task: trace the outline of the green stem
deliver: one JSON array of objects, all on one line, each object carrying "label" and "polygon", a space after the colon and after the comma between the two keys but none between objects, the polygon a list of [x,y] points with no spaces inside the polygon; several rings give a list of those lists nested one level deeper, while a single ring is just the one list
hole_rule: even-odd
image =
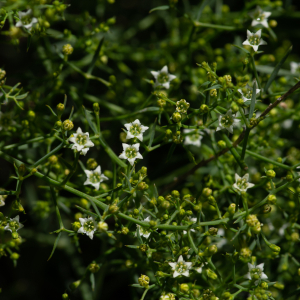
[{"label": "green stem", "polygon": [[154,284],[152,285],[145,289],[145,290],[140,300],[143,300],[145,297],[148,291],[156,285]]},{"label": "green stem", "polygon": [[59,222],[60,228],[60,229],[64,229],[64,227],[61,217],[57,202],[57,200],[54,188],[52,187],[50,187],[51,195],[52,195],[52,199],[54,203],[56,214]]},{"label": "green stem", "polygon": [[258,75],[256,68],[254,59],[254,55],[250,55],[251,59],[252,66],[255,76],[256,80],[260,90],[261,90],[261,86]]}]

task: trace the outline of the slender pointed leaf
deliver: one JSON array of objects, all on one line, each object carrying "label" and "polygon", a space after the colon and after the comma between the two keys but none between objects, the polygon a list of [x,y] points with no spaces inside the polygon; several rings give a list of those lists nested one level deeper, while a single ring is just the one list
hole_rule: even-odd
[{"label": "slender pointed leaf", "polygon": [[51,253],[48,259],[48,262],[50,260],[54,253],[56,248],[62,232],[59,232],[59,233],[56,239]]},{"label": "slender pointed leaf", "polygon": [[222,85],[218,84],[217,84],[215,85],[214,85],[204,90],[203,92],[205,92],[209,90],[222,88]]},{"label": "slender pointed leaf", "polygon": [[152,13],[153,11],[162,10],[168,10],[170,7],[167,5],[162,5],[164,6],[159,6],[150,10],[149,13]]},{"label": "slender pointed leaf", "polygon": [[101,38],[103,39],[101,39],[95,52],[92,60],[88,70],[87,72],[88,74],[92,74],[92,72],[94,68],[96,62],[99,57],[99,54],[102,47],[104,41],[104,37]]},{"label": "slender pointed leaf", "polygon": [[167,156],[167,161],[166,159],[167,163],[170,159],[176,147],[176,144],[174,143],[173,142],[170,148]]},{"label": "slender pointed leaf", "polygon": [[157,120],[157,119],[156,117],[154,124],[152,125],[150,134],[150,138],[149,142],[148,147],[151,147],[154,139],[156,126]]},{"label": "slender pointed leaf", "polygon": [[96,126],[92,120],[91,117],[90,112],[86,110],[84,106],[83,105],[83,109],[87,120],[91,129],[93,130],[95,134],[98,134]]},{"label": "slender pointed leaf", "polygon": [[250,52],[246,49],[234,44],[232,44],[233,46],[239,49],[248,54],[250,54]]},{"label": "slender pointed leaf", "polygon": [[49,105],[46,105],[50,110],[52,114],[56,117],[58,116],[56,114]]},{"label": "slender pointed leaf", "polygon": [[256,82],[254,82],[253,86],[252,95],[250,107],[248,119],[249,119],[249,122],[251,118],[252,118],[255,107],[256,99]]},{"label": "slender pointed leaf", "polygon": [[271,84],[274,80],[283,64],[291,52],[293,48],[293,46],[291,46],[287,51],[283,58],[281,60],[276,66],[273,71],[264,89],[264,90],[266,93]]},{"label": "slender pointed leaf", "polygon": [[90,276],[91,286],[93,292],[95,289],[95,280],[94,273],[91,273]]}]

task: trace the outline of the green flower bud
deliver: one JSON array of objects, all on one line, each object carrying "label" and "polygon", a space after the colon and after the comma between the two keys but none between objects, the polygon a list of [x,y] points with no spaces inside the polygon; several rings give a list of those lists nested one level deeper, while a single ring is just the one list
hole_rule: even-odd
[{"label": "green flower bud", "polygon": [[200,112],[203,113],[208,113],[209,112],[209,108],[206,104],[202,104],[200,107]]},{"label": "green flower bud", "polygon": [[110,205],[108,210],[110,214],[114,214],[118,212],[119,211],[119,207],[115,204],[111,204],[113,205]]},{"label": "green flower bud", "polygon": [[276,204],[277,199],[275,195],[269,195],[267,199],[269,204]]},{"label": "green flower bud", "polygon": [[260,222],[257,222],[254,227],[251,228],[251,229],[255,234],[259,234],[261,231],[261,226]]},{"label": "green flower bud", "polygon": [[93,109],[96,114],[98,114],[100,110],[99,104],[98,103],[94,103],[93,105]]},{"label": "green flower bud", "polygon": [[35,112],[31,110],[30,111],[29,110],[27,114],[29,121],[33,121],[35,118]]},{"label": "green flower bud", "polygon": [[145,275],[141,275],[139,279],[138,280],[139,284],[144,287],[147,288],[149,287],[150,278],[149,277]]},{"label": "green flower bud", "polygon": [[181,121],[182,118],[180,113],[178,112],[174,112],[172,116],[172,120],[177,123]]},{"label": "green flower bud", "polygon": [[273,285],[273,286],[278,289],[283,290],[285,286],[284,285],[284,284],[277,282]]},{"label": "green flower bud", "polygon": [[225,149],[226,147],[226,142],[222,140],[219,140],[221,141],[217,141],[219,142],[217,143],[220,148],[221,149]]},{"label": "green flower bud", "polygon": [[89,158],[87,161],[87,167],[89,170],[93,170],[97,168],[98,164],[94,158]]},{"label": "green flower bud", "polygon": [[271,179],[277,176],[276,175],[276,174],[274,170],[267,170],[266,172],[266,176]]},{"label": "green flower bud", "polygon": [[101,221],[97,224],[97,228],[99,232],[106,232],[108,229],[108,224],[106,223],[107,222]]},{"label": "green flower bud", "polygon": [[197,212],[199,212],[202,208],[202,204],[200,203],[196,205],[192,208]]},{"label": "green flower bud", "polygon": [[217,274],[210,269],[206,269],[206,275],[213,280],[216,280],[218,278]]},{"label": "green flower bud", "polygon": [[163,196],[159,196],[157,199],[159,204],[162,204],[165,200],[165,198]]},{"label": "green flower bud", "polygon": [[223,292],[222,299],[223,300],[230,300],[234,299],[234,296],[229,292],[225,292],[224,294]]},{"label": "green flower bud", "polygon": [[72,223],[72,228],[76,233],[78,231],[81,226],[81,223],[79,222],[76,222]]},{"label": "green flower bud", "polygon": [[290,182],[294,181],[293,180],[293,176],[290,174],[289,173],[286,177],[286,180]]},{"label": "green flower bud", "polygon": [[291,235],[291,241],[294,242],[298,242],[299,240],[299,233],[297,232],[293,232]]},{"label": "green flower bud", "polygon": [[205,251],[201,253],[201,252],[197,254],[200,256],[210,257],[216,253],[217,253],[218,250],[216,245],[212,245],[208,247],[204,250]]},{"label": "green flower bud", "polygon": [[254,227],[258,222],[258,220],[256,216],[254,215],[250,215],[246,218],[246,222],[249,227]]},{"label": "green flower bud", "polygon": [[180,209],[179,212],[180,215],[183,216],[185,215],[185,210],[184,209]]},{"label": "green flower bud", "polygon": [[81,280],[80,280],[73,282],[70,286],[71,290],[74,290],[78,288],[81,283]]},{"label": "green flower bud", "polygon": [[96,262],[92,262],[88,267],[88,269],[91,273],[95,273],[99,271],[100,267],[99,266]]},{"label": "green flower bud", "polygon": [[129,229],[127,227],[123,227],[121,231],[122,234],[127,235],[129,233]]},{"label": "green flower bud", "polygon": [[65,293],[62,295],[62,299],[65,300],[69,300],[69,297],[67,293]]},{"label": "green flower bud", "polygon": [[12,232],[12,238],[14,239],[18,239],[19,238],[19,234],[16,232]]},{"label": "green flower bud", "polygon": [[275,252],[280,252],[281,250],[282,249],[278,246],[274,244],[270,244],[268,245],[271,250]]},{"label": "green flower bud", "polygon": [[26,166],[23,164],[21,164],[18,168],[18,172],[20,177],[23,177],[25,175],[26,171]]},{"label": "green flower bud", "polygon": [[166,105],[166,101],[162,99],[158,99],[157,102],[157,106],[161,108],[164,108]]},{"label": "green flower bud", "polygon": [[69,44],[65,44],[62,49],[63,54],[66,55],[71,55],[73,52],[73,47]]},{"label": "green flower bud", "polygon": [[168,220],[169,216],[168,214],[164,214],[163,217],[164,220]]},{"label": "green flower bud", "polygon": [[153,220],[152,219],[149,223],[150,227],[155,228],[157,226],[157,222]]},{"label": "green flower bud", "polygon": [[69,131],[73,129],[74,125],[72,121],[67,119],[67,120],[64,121],[62,127],[64,131]]},{"label": "green flower bud", "polygon": [[140,169],[140,173],[144,176],[148,175],[147,174],[147,167],[144,167],[144,166]]},{"label": "green flower bud", "polygon": [[165,131],[165,133],[167,137],[171,137],[172,135],[172,130],[168,129]]},{"label": "green flower bud", "polygon": [[184,293],[188,293],[189,291],[189,285],[187,284],[180,284],[180,291]]},{"label": "green flower bud", "polygon": [[10,259],[14,260],[18,260],[20,256],[18,253],[15,252],[10,255]]},{"label": "green flower bud", "polygon": [[176,111],[182,114],[186,114],[188,109],[190,106],[190,105],[185,99],[181,99],[181,100],[176,102]]},{"label": "green flower bud", "polygon": [[177,190],[173,190],[171,193],[171,195],[175,198],[180,198],[180,194]]},{"label": "green flower bud", "polygon": [[248,248],[242,248],[240,251],[240,259],[244,262],[249,262],[252,254],[252,251]]},{"label": "green flower bud", "polygon": [[212,195],[212,190],[209,188],[204,188],[202,192],[202,194],[204,197],[208,197]]},{"label": "green flower bud", "polygon": [[53,155],[48,158],[48,162],[53,165],[57,163],[58,161],[58,157],[55,155]]},{"label": "green flower bud", "polygon": [[167,209],[171,208],[170,207],[170,202],[166,200],[164,201],[163,201],[162,205],[161,203],[162,208]]},{"label": "green flower bud", "polygon": [[213,236],[217,235],[218,231],[218,228],[212,227],[211,228],[210,227],[208,231],[209,233],[209,234]]},{"label": "green flower bud", "polygon": [[264,289],[268,289],[268,283],[266,282],[262,282],[260,285],[260,287]]},{"label": "green flower bud", "polygon": [[217,90],[216,89],[212,89],[211,91],[210,89],[210,96],[213,97],[217,97]]},{"label": "green flower bud", "polygon": [[275,27],[277,26],[277,21],[275,20],[270,20],[269,22],[269,26],[274,28]]},{"label": "green flower bud", "polygon": [[144,191],[148,189],[150,187],[144,182],[140,182],[137,187],[137,190]]},{"label": "green flower bud", "polygon": [[272,208],[269,204],[265,204],[265,206],[264,204],[260,210],[260,213],[265,214],[269,213],[270,211],[271,213]]}]

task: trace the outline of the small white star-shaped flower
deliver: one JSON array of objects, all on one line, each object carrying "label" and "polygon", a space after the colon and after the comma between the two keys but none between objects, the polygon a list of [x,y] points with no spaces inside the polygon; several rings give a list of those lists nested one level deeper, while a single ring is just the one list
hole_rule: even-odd
[{"label": "small white star-shaped flower", "polygon": [[155,87],[160,86],[165,87],[163,88],[169,89],[170,85],[170,82],[176,78],[176,76],[168,73],[168,68],[169,67],[165,66],[159,71],[151,71],[151,73],[154,77],[156,81],[155,86]]},{"label": "small white star-shaped flower", "polygon": [[26,12],[22,12],[20,11],[18,12],[19,16],[19,20],[16,24],[15,26],[18,27],[23,27],[27,29],[27,30],[31,30],[31,29],[33,25],[34,24],[38,22],[37,18],[33,17],[31,17],[32,13],[32,10],[30,9]]},{"label": "small white star-shaped flower", "polygon": [[263,272],[264,268],[264,263],[262,263],[256,266],[249,263],[248,264],[249,272],[244,276],[250,280],[255,280],[254,284],[257,285],[261,279],[266,279],[268,278],[266,274]]},{"label": "small white star-shaped flower", "polygon": [[15,217],[16,218],[10,219],[7,223],[7,224],[4,228],[4,230],[9,230],[7,231],[15,232],[24,227],[24,225],[19,222],[19,215]]},{"label": "small white star-shaped flower", "polygon": [[92,216],[88,218],[79,218],[79,220],[81,224],[81,226],[77,232],[80,233],[85,234],[91,238],[89,239],[93,239],[94,232],[96,231],[96,223]]},{"label": "small white star-shaped flower", "polygon": [[135,160],[138,159],[143,159],[142,155],[139,152],[139,148],[140,144],[138,143],[131,145],[124,143],[122,143],[123,151],[119,156],[119,158],[123,159],[127,159],[132,166],[133,166]]},{"label": "small white star-shaped flower", "polygon": [[233,126],[235,126],[240,120],[236,118],[234,118],[232,114],[232,110],[230,108],[225,115],[220,115],[219,118],[219,125],[216,129],[216,131],[223,130],[221,129],[226,129],[231,133],[233,133]]},{"label": "small white star-shaped flower", "polygon": [[259,6],[257,6],[255,11],[254,11],[250,13],[249,12],[249,16],[253,19],[251,26],[253,26],[253,27],[260,24],[265,27],[267,28],[269,27],[268,22],[268,18],[271,14],[271,12],[267,12],[262,10]]},{"label": "small white star-shaped flower", "polygon": [[299,73],[300,71],[300,63],[292,62],[290,63],[291,73],[296,74],[294,73]]},{"label": "small white star-shaped flower", "polygon": [[[199,132],[199,130],[195,129],[185,129],[184,128],[183,133],[188,134],[185,136],[184,145],[193,145],[199,147],[201,146],[201,141],[203,137]],[[193,134],[189,134],[192,132],[194,132]]]},{"label": "small white star-shaped flower", "polygon": [[253,33],[248,30],[247,31],[247,40],[243,42],[243,45],[247,45],[252,47],[255,52],[257,51],[259,46],[261,45],[265,45],[267,44],[261,37],[261,29],[254,33]]},{"label": "small white star-shaped flower", "polygon": [[101,174],[101,167],[99,166],[94,170],[92,171],[88,170],[84,170],[87,176],[87,180],[84,183],[84,185],[88,185],[89,184],[95,187],[96,190],[99,190],[100,184],[103,181],[108,179],[105,175]]},{"label": "small white star-shaped flower", "polygon": [[[139,230],[139,234],[147,239],[148,239],[151,233],[152,232],[147,229],[148,228],[141,227],[143,226],[136,224],[138,225],[136,225]],[[142,221],[146,222],[150,222],[150,217],[148,216],[147,218]],[[137,232],[136,231],[135,236],[137,236]]]},{"label": "small white star-shaped flower", "polygon": [[255,185],[253,184],[248,182],[249,178],[249,174],[248,173],[241,177],[236,173],[235,175],[235,179],[236,181],[233,185],[234,188],[240,191],[245,191],[249,188],[251,188]]},{"label": "small white star-shaped flower", "polygon": [[136,138],[140,140],[141,141],[143,141],[143,134],[149,127],[141,125],[141,123],[137,118],[134,122],[130,123],[124,124],[125,128],[128,130],[127,133],[126,139]]},{"label": "small white star-shaped flower", "polygon": [[[242,96],[242,100],[243,98],[244,102],[251,100],[252,98],[253,89],[247,84],[245,88],[243,88],[244,92],[243,93],[242,89],[238,89],[239,92]],[[256,89],[256,95],[260,93],[260,89]]]},{"label": "small white star-shaped flower", "polygon": [[181,254],[177,262],[173,263],[169,263],[169,264],[174,272],[173,274],[173,278],[174,278],[181,275],[184,276],[189,277],[189,270],[190,270],[192,266],[192,262],[185,262]]},{"label": "small white star-shaped flower", "polygon": [[90,140],[88,132],[84,133],[82,131],[80,127],[77,130],[77,132],[71,136],[68,140],[70,142],[74,143],[74,145],[72,147],[73,151],[74,149],[77,150],[81,154],[86,155],[86,154],[89,149],[89,148],[94,146],[94,143]]}]

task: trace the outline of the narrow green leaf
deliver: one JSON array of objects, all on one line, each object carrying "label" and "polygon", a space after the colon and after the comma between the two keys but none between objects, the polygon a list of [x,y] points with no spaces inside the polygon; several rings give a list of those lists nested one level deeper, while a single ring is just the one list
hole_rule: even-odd
[{"label": "narrow green leaf", "polygon": [[203,92],[205,92],[209,90],[222,88],[223,86],[219,84],[215,84],[217,85],[214,85],[204,90]]},{"label": "narrow green leaf", "polygon": [[[200,85],[200,87],[204,87],[209,85],[211,82],[212,81],[208,81],[204,82],[204,83]],[[196,64],[199,66],[202,66],[198,64]]]},{"label": "narrow green leaf", "polygon": [[104,40],[104,36],[100,41],[97,48],[95,52],[92,60],[88,70],[87,72],[88,74],[92,74],[92,72],[94,68],[96,62],[99,57],[99,54],[102,47]]},{"label": "narrow green leaf", "polygon": [[152,13],[153,11],[162,10],[168,10],[170,7],[167,5],[162,5],[164,6],[159,6],[150,10],[149,13]]},{"label": "narrow green leaf", "polygon": [[91,273],[90,276],[91,286],[93,292],[95,288],[95,280],[94,273]]},{"label": "narrow green leaf", "polygon": [[90,112],[86,110],[84,106],[83,107],[84,113],[91,129],[93,130],[95,134],[98,134],[96,126],[92,120],[91,117]]},{"label": "narrow green leaf", "polygon": [[130,285],[130,286],[138,288],[145,288],[141,286],[142,285],[137,284],[134,284]]},{"label": "narrow green leaf", "polygon": [[59,232],[59,233],[56,239],[51,253],[48,259],[48,262],[50,260],[54,253],[56,248],[62,232]]},{"label": "narrow green leaf", "polygon": [[153,123],[150,131],[150,138],[149,142],[148,147],[151,147],[154,139],[156,126],[157,120],[157,119],[156,117],[154,124]]},{"label": "narrow green leaf", "polygon": [[256,99],[256,82],[254,82],[253,86],[252,95],[250,107],[248,119],[249,119],[249,122],[251,118],[252,118],[255,107]]},{"label": "narrow green leaf", "polygon": [[140,247],[136,245],[125,245],[126,247],[134,249],[138,249]]},{"label": "narrow green leaf", "polygon": [[22,94],[14,97],[17,99],[20,100],[26,98],[29,93],[29,92]]},{"label": "narrow green leaf", "polygon": [[50,110],[52,114],[56,117],[58,116],[56,114],[49,105],[46,105]]},{"label": "narrow green leaf", "polygon": [[141,238],[139,230],[140,228],[138,225],[136,231],[137,234],[136,234],[140,244],[143,244],[142,238]]},{"label": "narrow green leaf", "polygon": [[83,213],[95,218],[99,217],[98,216],[97,214],[90,212],[90,211],[83,208],[77,205],[74,206]]},{"label": "narrow green leaf", "polygon": [[196,165],[197,164],[193,155],[191,152],[192,151],[189,151],[184,145],[183,147],[185,150],[187,154],[190,161],[191,162],[195,164]]},{"label": "narrow green leaf", "polygon": [[16,105],[22,110],[24,110],[20,105],[16,99],[15,98],[13,99]]},{"label": "narrow green leaf", "polygon": [[283,58],[281,60],[276,66],[273,71],[264,89],[264,90],[266,93],[268,89],[273,81],[277,75],[280,69],[287,58],[291,52],[293,48],[293,46],[291,46],[287,51]]},{"label": "narrow green leaf", "polygon": [[239,49],[248,54],[250,54],[250,52],[246,49],[234,44],[232,44],[233,46]]},{"label": "narrow green leaf", "polygon": [[169,150],[166,161],[168,162],[172,156],[173,153],[176,147],[176,144],[174,143],[173,142]]}]

